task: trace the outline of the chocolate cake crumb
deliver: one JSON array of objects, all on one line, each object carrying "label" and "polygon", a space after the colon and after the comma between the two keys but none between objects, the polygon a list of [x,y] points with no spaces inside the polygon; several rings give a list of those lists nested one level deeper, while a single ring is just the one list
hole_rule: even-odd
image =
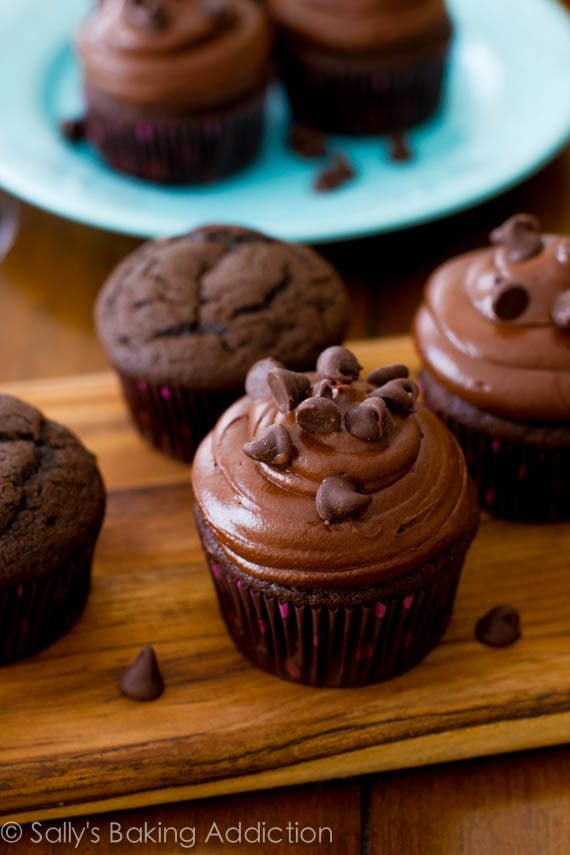
[{"label": "chocolate cake crumb", "polygon": [[412,158],[412,152],[407,139],[405,135],[400,132],[397,132],[390,135],[389,141],[390,143],[390,159],[394,162],[409,162]]},{"label": "chocolate cake crumb", "polygon": [[297,123],[293,123],[289,128],[288,144],[289,148],[297,154],[304,158],[311,159],[322,157],[327,154],[327,140],[325,134],[319,130],[308,125]]},{"label": "chocolate cake crumb", "polygon": [[330,160],[319,173],[315,181],[315,189],[319,192],[328,192],[338,188],[354,177],[355,171],[351,163],[345,155],[340,153],[334,153]]},{"label": "chocolate cake crumb", "polygon": [[75,143],[83,141],[86,135],[86,125],[85,118],[79,118],[64,120],[60,123],[60,131],[62,135],[68,142]]}]

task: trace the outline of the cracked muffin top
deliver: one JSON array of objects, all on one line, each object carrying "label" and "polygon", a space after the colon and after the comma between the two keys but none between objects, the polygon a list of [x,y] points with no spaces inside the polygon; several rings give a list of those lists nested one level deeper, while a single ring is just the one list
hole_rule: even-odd
[{"label": "cracked muffin top", "polygon": [[310,366],[324,347],[341,342],[347,327],[348,299],[344,285],[332,267],[311,248],[276,240],[256,232],[233,226],[207,226],[177,238],[147,242],[124,260],[108,278],[95,305],[97,331],[110,360],[121,373],[158,384],[171,383],[196,389],[232,389],[242,386],[250,366],[262,357],[271,356],[293,369],[302,370]]},{"label": "cracked muffin top", "polygon": [[0,395],[0,588],[48,573],[77,549],[83,541],[89,541],[101,526],[105,505],[105,489],[94,457],[67,428],[48,420],[35,408],[9,395]]}]

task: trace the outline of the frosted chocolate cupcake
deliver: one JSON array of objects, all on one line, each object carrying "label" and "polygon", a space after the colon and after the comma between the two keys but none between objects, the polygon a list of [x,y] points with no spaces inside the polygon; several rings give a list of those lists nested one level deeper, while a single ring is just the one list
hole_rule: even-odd
[{"label": "frosted chocolate cupcake", "polygon": [[242,394],[248,368],[261,357],[269,357],[292,368],[307,368],[324,346],[342,341],[347,324],[348,298],[343,284],[331,266],[310,248],[281,242],[255,232],[232,226],[209,226],[178,238],[148,242],[129,256],[114,271],[100,293],[96,308],[96,324],[101,342],[118,374],[135,424],[151,443],[171,455],[190,461],[199,442],[230,403]]},{"label": "frosted chocolate cupcake", "polygon": [[251,0],[101,0],[78,32],[77,46],[82,66],[87,110],[85,135],[110,165],[118,170],[154,181],[189,183],[214,181],[248,164],[255,157],[261,140],[271,38],[265,11]]},{"label": "frosted chocolate cupcake", "polygon": [[0,394],[0,665],[28,655],[43,648],[70,629],[83,610],[88,595],[92,556],[104,516],[105,492],[95,459],[69,430],[45,418],[36,409],[10,396]]},{"label": "frosted chocolate cupcake", "polygon": [[250,394],[231,406],[199,448],[192,471],[196,519],[223,616],[238,648],[256,665],[283,678],[316,685],[353,686],[384,679],[412,667],[437,643],[448,624],[461,569],[478,524],[478,508],[460,448],[445,427],[427,409],[415,405],[418,390],[404,366],[386,366],[359,380],[360,366],[350,350],[334,346],[319,356],[316,373],[303,374],[265,366],[265,382],[257,365]]},{"label": "frosted chocolate cupcake", "polygon": [[281,72],[296,120],[335,133],[377,134],[400,130],[416,124],[429,117],[439,105],[451,31],[451,25],[443,0],[329,0],[323,3],[312,0],[268,0],[268,8],[278,27]]},{"label": "frosted chocolate cupcake", "polygon": [[526,214],[513,217],[491,235],[493,246],[455,258],[438,269],[428,282],[423,303],[415,320],[415,340],[425,366],[420,378],[428,405],[445,421],[461,442],[470,468],[477,481],[483,507],[500,516],[532,520],[568,518],[570,514],[570,294],[570,237],[541,234],[538,220]]}]

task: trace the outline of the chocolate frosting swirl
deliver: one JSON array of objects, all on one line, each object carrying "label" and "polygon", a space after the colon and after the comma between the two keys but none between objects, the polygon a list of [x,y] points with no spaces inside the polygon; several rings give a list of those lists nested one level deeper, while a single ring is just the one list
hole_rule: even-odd
[{"label": "chocolate frosting swirl", "polygon": [[559,309],[564,295],[570,293],[570,260],[563,251],[568,239],[562,236],[542,235],[539,245],[522,253],[523,260],[513,260],[517,253],[512,243],[502,243],[496,248],[484,249],[455,258],[438,269],[428,282],[423,302],[415,319],[415,338],[418,349],[427,368],[449,391],[486,412],[509,419],[530,422],[570,422],[570,333],[561,322]]},{"label": "chocolate frosting swirl", "polygon": [[[200,510],[231,562],[246,573],[267,582],[304,587],[378,583],[411,571],[454,542],[478,517],[462,454],[455,440],[435,416],[420,406],[416,413],[406,413],[394,406],[390,431],[377,441],[366,441],[350,433],[346,426],[325,434],[303,430],[293,409],[284,413],[270,396],[254,400],[244,397],[230,408],[198,449],[193,468],[194,491]],[[252,444],[277,425],[289,432],[293,448],[292,460],[285,469],[247,456]],[[381,391],[368,381],[335,382],[332,396],[344,419],[351,408]],[[328,484],[331,493],[320,504],[321,508],[336,501],[335,493],[342,491],[342,505],[327,518],[318,507],[317,493]],[[323,378],[311,373],[312,394],[317,393]],[[350,489],[358,498],[350,508]]]},{"label": "chocolate frosting swirl", "polygon": [[155,0],[152,10],[159,23],[153,26],[151,15],[145,20],[144,3],[133,0],[103,0],[78,31],[77,46],[83,64],[86,87],[101,94],[138,107],[185,108],[200,109],[228,103],[264,82],[270,46],[270,32],[266,17],[254,0],[223,0],[223,5],[205,0]]},{"label": "chocolate frosting swirl", "polygon": [[298,36],[324,46],[349,51],[388,51],[405,47],[415,48],[448,37],[450,33],[450,23],[443,0],[269,0],[269,8],[276,22]]}]

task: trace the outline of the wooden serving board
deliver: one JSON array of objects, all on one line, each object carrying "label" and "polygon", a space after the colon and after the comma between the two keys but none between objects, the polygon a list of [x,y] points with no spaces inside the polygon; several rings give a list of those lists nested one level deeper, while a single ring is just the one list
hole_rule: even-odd
[{"label": "wooden serving board", "polygon": [[[91,598],[84,616],[68,636],[28,661],[0,669],[0,813],[3,819],[46,819],[347,776],[566,742],[570,740],[570,525],[529,526],[508,524],[486,517],[467,561],[452,622],[442,644],[414,670],[385,684],[350,690],[313,689],[283,682],[252,667],[235,650],[221,622],[192,519],[189,469],[150,450],[129,427],[115,381],[109,374],[4,386],[4,390],[26,399],[75,430],[98,456],[110,493],[108,515],[98,547]],[[145,642],[156,646],[167,685],[163,698],[143,705],[123,698],[117,688],[117,677]],[[504,601],[517,605],[523,618],[523,639],[509,649],[484,648],[473,639],[474,622],[489,608]],[[386,362],[416,362],[408,338],[357,344],[354,348],[367,369]]]}]

